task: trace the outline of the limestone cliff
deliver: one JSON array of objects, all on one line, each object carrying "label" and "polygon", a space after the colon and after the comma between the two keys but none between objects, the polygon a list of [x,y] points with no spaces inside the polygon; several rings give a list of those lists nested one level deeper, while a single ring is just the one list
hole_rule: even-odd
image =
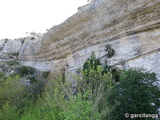
[{"label": "limestone cliff", "polygon": [[[61,24],[53,28],[44,35],[41,39],[32,41],[25,41],[21,46],[19,53],[18,59],[21,64],[34,67],[38,69],[43,71],[50,70],[55,70],[65,68],[67,72],[76,72],[76,70],[80,68],[89,56],[93,50],[99,58],[100,56],[102,63],[106,59],[105,55],[106,53],[104,50],[106,44],[110,44],[115,51],[115,55],[111,58],[108,59],[110,65],[120,67],[126,69],[130,67],[142,67],[151,71],[158,73],[160,78],[160,12],[160,0],[95,0],[90,3],[82,7],[80,7],[78,12],[74,15],[69,18]],[[0,46],[1,49],[1,43]]]}]

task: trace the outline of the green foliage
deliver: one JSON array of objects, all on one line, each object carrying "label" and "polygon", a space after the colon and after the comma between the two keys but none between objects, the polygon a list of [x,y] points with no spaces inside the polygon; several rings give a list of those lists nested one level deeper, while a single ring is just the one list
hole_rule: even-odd
[{"label": "green foliage", "polygon": [[5,63],[11,66],[18,65],[20,64],[16,61],[6,61]]},{"label": "green foliage", "polygon": [[20,76],[16,73],[11,73],[11,75],[10,73],[8,77],[14,78],[16,76]]},{"label": "green foliage", "polygon": [[107,52],[106,56],[109,58],[111,58],[115,53],[115,51],[112,47],[111,49],[111,45],[106,45],[105,48],[106,53]]},{"label": "green foliage", "polygon": [[[39,82],[36,83],[26,87],[22,84],[22,81],[20,81],[20,77],[16,75],[17,76],[4,77],[6,78],[0,79],[0,109],[1,113],[0,114],[0,118],[4,118],[1,120],[10,120],[10,118],[16,118],[12,116],[14,115],[17,116],[17,113],[19,118],[23,112],[24,114],[25,109],[28,108],[29,108],[30,104],[35,103],[38,98],[38,94],[39,96],[43,90],[43,85]],[[18,119],[13,119],[16,120]]]},{"label": "green foliage", "polygon": [[113,78],[113,79],[115,82],[119,82],[120,77],[121,73],[121,70],[112,69],[111,71]]},{"label": "green foliage", "polygon": [[12,104],[16,105],[20,103],[18,102],[20,99],[22,95],[22,90],[23,92],[24,88],[20,82],[19,80],[19,76],[14,76],[16,77],[11,77],[0,79],[0,84],[1,82],[0,87],[0,108],[1,108],[3,104],[4,104],[8,101],[12,102]]},{"label": "green foliage", "polygon": [[87,100],[89,92],[90,91],[86,92],[82,97],[82,94],[78,93],[76,97],[73,97],[69,98],[69,100],[68,105],[66,105],[62,113],[63,116],[64,114],[64,119],[67,120],[73,120],[71,119],[78,120],[91,120],[91,117],[93,118],[95,116],[91,116],[91,115],[92,113],[93,108],[91,102],[88,100]]},{"label": "green foliage", "polygon": [[103,65],[103,70],[102,74],[106,74],[112,71],[111,66],[109,66],[107,61],[105,61],[105,63]]},{"label": "green foliage", "polygon": [[29,73],[29,71],[27,67],[26,66],[22,66],[19,70],[20,74],[22,77],[28,75]]},{"label": "green foliage", "polygon": [[22,99],[23,103],[22,106],[21,104],[22,108],[29,105],[29,104],[33,102],[34,104],[41,95],[42,97],[42,93],[44,89],[44,84],[42,80],[37,80],[37,81],[32,83],[28,86],[26,86],[26,88],[23,94],[23,98]]},{"label": "green foliage", "polygon": [[37,105],[31,104],[22,116],[21,120],[62,120],[60,114],[59,116],[60,110],[55,103],[56,102],[46,101],[48,100],[43,100],[40,98],[39,98],[36,104]]},{"label": "green foliage", "polygon": [[64,120],[103,120],[107,119],[107,115],[109,114],[110,108],[108,105],[107,100],[109,94],[113,87],[113,83],[112,78],[110,72],[104,72],[104,70],[101,65],[99,58],[96,58],[95,54],[93,53],[84,65],[83,71],[81,71],[81,78],[77,77],[74,78],[78,81],[77,82],[76,91],[71,87],[73,83],[68,82],[64,83],[63,80],[62,76],[59,78],[49,82],[47,89],[49,91],[47,95],[50,96],[54,96],[49,99],[52,100],[56,102],[62,110],[61,115],[62,115]]},{"label": "green foliage", "polygon": [[5,76],[5,74],[1,72],[0,73],[0,79],[4,78]]},{"label": "green foliage", "polygon": [[[88,90],[91,93],[88,96],[87,100],[91,102],[93,107],[92,110],[91,118],[94,119],[101,119],[99,120],[107,119],[107,116],[110,110],[110,109],[107,102],[108,96],[109,95],[111,90],[112,90],[113,86],[112,76],[111,76],[110,72],[102,74],[104,69],[100,66],[97,66],[97,70],[90,69],[89,71],[90,71],[88,75],[86,77],[86,71],[83,71],[83,75],[82,79],[80,79],[77,85],[77,91],[81,93],[82,95],[87,93]],[[96,114],[96,116],[93,115]]]},{"label": "green foliage", "polygon": [[[106,74],[101,80],[97,79],[97,86],[96,86],[93,88],[90,83],[84,84],[85,80],[80,78],[78,80],[77,92],[76,96],[72,94],[71,95],[72,89],[69,89],[71,84],[72,83],[66,82],[68,83],[63,83],[60,79],[52,81],[53,83],[50,81],[49,85],[53,85],[55,85],[55,89],[54,90],[51,86],[49,90],[49,87],[48,85],[47,89],[48,88],[47,96],[48,96],[50,101],[55,101],[59,106],[62,110],[60,113],[60,114],[63,119],[64,120],[92,120],[96,119],[97,120],[101,120],[105,119],[107,112],[106,113],[107,105],[105,101],[107,97],[107,93],[109,93],[109,89],[108,91],[104,90],[111,85],[109,85],[110,76],[109,78]],[[54,92],[52,92],[50,91],[52,88]],[[108,84],[103,84],[106,83],[106,80]],[[94,91],[93,93],[91,90],[91,89]],[[103,75],[99,76],[102,77],[102,76]]]},{"label": "green foliage", "polygon": [[21,66],[18,70],[18,74],[22,77],[23,77],[29,74],[34,74],[33,69],[29,67],[25,66]]},{"label": "green foliage", "polygon": [[32,77],[28,78],[30,81],[30,83],[34,83],[38,81],[37,80],[35,77]]},{"label": "green foliage", "polygon": [[15,75],[17,76],[12,76],[6,77],[2,79],[0,79],[0,84],[1,82],[0,87],[0,119],[3,120],[18,120],[19,114],[20,113],[18,109],[20,109],[17,107],[21,105],[21,100],[23,96],[24,89],[25,89],[21,82],[18,80],[20,79],[19,76]]},{"label": "green foliage", "polygon": [[[4,79],[0,79],[0,120],[19,120],[17,119],[27,120],[31,119],[40,120],[44,119],[49,120],[59,120],[60,117],[59,112],[60,114],[60,110],[55,103],[55,101],[50,101],[46,99],[49,98],[45,95],[48,93],[46,93],[42,95],[42,92],[44,88],[44,82],[40,80],[31,84],[30,85],[25,87],[20,80],[20,77],[16,75],[17,76],[13,75],[13,76],[2,78]],[[40,98],[45,98],[43,99]]]},{"label": "green foliage", "polygon": [[[86,94],[87,91],[90,91],[90,93],[87,100],[91,102],[93,107],[92,110],[91,114],[90,119],[101,119],[99,120],[107,119],[107,115],[110,113],[111,109],[109,106],[108,101],[107,103],[108,96],[113,87],[113,83],[112,78],[113,80],[110,70],[111,72],[111,68],[107,63],[106,61],[102,68],[102,64],[100,62],[99,58],[96,58],[95,54],[93,52],[90,57],[84,64],[82,74],[82,79],[78,80],[77,89],[77,91],[83,95]],[[96,116],[93,115],[96,114]]]},{"label": "green foliage", "polygon": [[[51,80],[46,84],[45,89],[42,94],[38,94],[39,96],[37,98],[36,102],[34,102],[34,104],[29,105],[25,111],[21,118],[21,120],[64,120],[61,118],[63,118],[61,114],[62,111],[59,105],[58,105],[56,100],[60,97],[59,91],[58,94],[59,94],[56,99],[55,96],[56,96],[55,94],[55,90],[59,86],[55,87],[54,86],[56,83],[55,80]],[[40,90],[39,87],[35,89],[35,92],[38,92]],[[34,93],[34,89],[32,87],[32,91],[31,96],[32,94],[36,94],[38,93]],[[63,102],[62,106],[64,104]],[[61,79],[60,77],[59,80]],[[57,84],[58,86],[58,82]]]},{"label": "green foliage", "polygon": [[[157,80],[155,74],[153,73],[146,72],[145,70],[141,69],[130,69],[126,71],[123,71],[122,75],[121,75],[119,83],[116,84],[113,89],[110,95],[109,103],[114,106],[114,108],[110,115],[112,120],[113,119],[118,120],[122,119],[126,119],[124,115],[126,114],[124,113],[137,114],[144,113],[153,114],[157,114],[157,109],[160,104],[160,101],[157,99],[160,98],[160,90],[157,85],[154,85],[154,84]],[[151,106],[151,102],[155,104],[155,106]],[[116,107],[115,105],[116,103]]]},{"label": "green foliage", "polygon": [[19,118],[19,110],[18,112],[17,107],[12,105],[12,106],[8,103],[10,102],[5,102],[7,103],[3,105],[2,108],[1,110],[0,108],[0,120],[18,120]]},{"label": "green foliage", "polygon": [[48,71],[43,71],[42,73],[42,77],[45,78],[47,78],[49,76],[50,72]]},{"label": "green foliage", "polygon": [[19,54],[19,52],[15,53],[10,53],[14,56],[18,56]]},{"label": "green foliage", "polygon": [[[106,62],[103,66],[100,62],[99,58],[96,57],[93,51],[90,57],[83,66],[83,70],[78,72],[80,76],[75,76],[75,83],[67,81],[64,75],[59,76],[52,80],[37,80],[33,77],[29,78],[32,82],[28,85],[23,85],[20,77],[14,74],[8,77],[3,77],[6,76],[2,73],[0,73],[0,119],[5,120],[69,120],[125,120],[124,113],[138,114],[143,113],[156,114],[158,108],[160,104],[159,97],[160,99],[160,91],[157,85],[153,85],[157,80],[154,73],[149,73],[142,69],[130,69],[126,71],[118,71],[110,67]],[[19,69],[18,73],[23,77],[29,74],[33,74],[33,69],[24,66]],[[48,77],[49,72],[42,72],[43,79]],[[151,102],[155,104],[155,106],[151,106]]]},{"label": "green foliage", "polygon": [[84,63],[83,67],[83,71],[86,71],[86,75],[88,75],[90,71],[90,69],[97,70],[97,66],[101,65],[100,60],[99,58],[96,58],[96,56],[94,52],[91,53],[93,54],[91,54],[89,59]]}]

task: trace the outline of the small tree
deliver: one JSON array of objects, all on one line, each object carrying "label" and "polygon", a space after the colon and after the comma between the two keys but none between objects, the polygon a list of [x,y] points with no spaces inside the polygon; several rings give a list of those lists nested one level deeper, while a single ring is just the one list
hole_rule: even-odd
[{"label": "small tree", "polygon": [[83,67],[83,71],[87,72],[86,73],[86,75],[88,75],[91,69],[96,71],[97,70],[97,66],[100,66],[101,65],[100,60],[99,58],[96,58],[96,56],[94,52],[92,52],[91,56],[90,54],[90,59],[89,57],[85,63],[84,63]]},{"label": "small tree", "polygon": [[77,76],[74,77],[77,81],[76,92],[76,96],[75,94],[73,95],[71,91],[70,93],[69,86],[72,84],[68,82],[63,83],[59,78],[58,81],[54,80],[54,82],[55,88],[53,93],[54,99],[61,108],[62,110],[61,114],[62,114],[65,120],[106,120],[110,110],[110,108],[107,103],[107,99],[110,92],[112,88],[112,77],[110,73],[104,73],[104,69],[101,65],[99,58],[97,58],[93,51],[89,59],[85,62],[83,66],[83,70],[81,71],[82,75],[81,77]]},{"label": "small tree", "polygon": [[107,44],[105,47],[105,51],[107,52],[106,56],[109,58],[110,58],[115,54],[115,50],[110,46],[112,45]]},{"label": "small tree", "polygon": [[[157,108],[160,104],[160,101],[157,99],[160,98],[160,90],[158,87],[158,85],[154,85],[154,84],[157,80],[155,73],[149,73],[142,69],[130,69],[126,71],[123,71],[122,75],[121,75],[119,83],[116,84],[112,90],[112,93],[111,91],[109,102],[114,108],[112,112],[110,117],[115,120],[126,119],[124,115],[126,114],[124,113],[136,114],[140,114],[144,113],[149,114],[158,114],[157,112]],[[152,102],[153,104],[154,102],[155,106],[151,105]],[[117,104],[116,105],[116,106],[113,105]]]},{"label": "small tree", "polygon": [[93,115],[93,114],[97,114],[97,117],[93,117],[96,119],[99,119],[104,120],[102,119],[107,119],[107,116],[110,110],[110,107],[109,107],[107,102],[108,96],[111,90],[112,90],[113,84],[112,76],[110,72],[111,69],[109,65],[108,66],[106,61],[106,63],[103,67],[101,63],[100,64],[100,59],[96,57],[96,56],[93,51],[89,59],[84,63],[83,68],[82,74],[82,78],[79,82],[78,80],[77,89],[78,93],[84,94],[88,91],[89,91],[88,98],[87,100],[91,102],[93,107],[92,110],[92,117]]}]

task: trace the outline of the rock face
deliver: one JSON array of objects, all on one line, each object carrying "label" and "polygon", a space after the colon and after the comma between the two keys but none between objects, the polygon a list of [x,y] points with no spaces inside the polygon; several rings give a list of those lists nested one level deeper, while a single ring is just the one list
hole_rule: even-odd
[{"label": "rock face", "polygon": [[[76,72],[83,64],[92,52],[95,51],[97,57],[100,57],[102,62],[106,59],[108,59],[109,64],[116,67],[117,66],[126,69],[130,67],[142,67],[151,71],[158,73],[160,78],[160,17],[160,0],[93,0],[92,2],[80,8],[78,12],[74,15],[69,18],[61,24],[53,28],[40,39],[32,41],[25,41],[21,47],[18,58],[19,62],[24,65],[31,66],[43,71],[64,69],[68,72]],[[105,55],[106,53],[104,49],[106,44],[110,44],[115,51],[115,55],[111,58],[106,58]]]},{"label": "rock face", "polygon": [[[3,45],[3,49],[1,50],[0,55],[2,58],[15,58],[16,59],[18,55],[19,50],[20,50],[22,43],[22,41],[20,40],[5,40],[5,44]],[[17,54],[17,55],[14,56],[13,54]]]},{"label": "rock face", "polygon": [[23,51],[24,47],[26,49],[25,45],[31,43],[29,42],[33,43],[39,39],[43,37],[42,36],[43,34],[31,32],[30,35],[27,36],[27,37],[15,39],[4,39],[0,40],[0,59],[11,60],[18,60],[18,56],[20,51]]}]

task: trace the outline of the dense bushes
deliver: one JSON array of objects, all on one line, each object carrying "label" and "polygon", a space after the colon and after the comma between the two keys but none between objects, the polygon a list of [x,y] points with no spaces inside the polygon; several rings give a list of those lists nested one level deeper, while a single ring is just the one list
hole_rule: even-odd
[{"label": "dense bushes", "polygon": [[20,64],[16,61],[6,61],[5,63],[10,66],[17,65],[18,65]]},{"label": "dense bushes", "polygon": [[34,70],[30,67],[24,66],[22,66],[18,69],[17,73],[22,77],[23,77],[30,74],[34,74]]},{"label": "dense bushes", "polygon": [[28,109],[31,104],[35,104],[37,99],[38,99],[38,95],[40,95],[42,87],[41,85],[40,87],[40,80],[38,83],[34,83],[29,86],[26,86],[23,82],[19,75],[18,75],[14,74],[16,75],[11,75],[7,77],[2,77],[4,78],[0,79],[0,120],[18,120],[24,112],[27,108]]},{"label": "dense bushes", "polygon": [[24,85],[23,87],[19,80],[19,76],[14,76],[16,77],[9,77],[0,79],[0,107],[1,109],[2,105],[7,104],[5,103],[10,102],[14,105],[18,105],[19,103],[19,101],[23,93],[24,87]]},{"label": "dense bushes", "polygon": [[[114,85],[114,87],[111,92],[110,97],[108,100],[108,101],[114,108],[111,113],[110,116],[111,118],[115,120],[126,119],[125,114],[125,113],[136,114],[143,114],[141,113],[150,114],[158,114],[157,110],[160,105],[160,100],[158,100],[160,97],[160,90],[157,85],[154,85],[154,84],[157,80],[155,73],[150,73],[145,70],[141,69],[130,69],[126,71],[123,71],[121,76],[120,77],[120,81]],[[145,118],[148,119],[153,119],[151,118]],[[116,106],[114,105],[117,103],[118,103]]]},{"label": "dense bushes", "polygon": [[[0,119],[3,120],[125,120],[125,113],[136,114],[146,113],[153,114],[157,114],[157,109],[160,105],[159,97],[160,99],[160,91],[158,87],[154,84],[157,80],[154,73],[150,73],[142,69],[131,69],[119,72],[118,82],[115,81],[115,74],[111,68],[107,63],[104,65],[101,64],[99,58],[96,58],[94,52],[89,59],[85,63],[81,72],[80,71],[80,76],[74,76],[76,82],[74,85],[67,80],[64,81],[65,78],[62,76],[58,76],[51,80],[46,81],[46,82],[39,80],[30,84],[29,86],[24,86],[20,80],[20,76],[5,77],[1,73],[0,84]],[[23,77],[30,72],[24,68],[23,68],[21,72]]]},{"label": "dense bushes", "polygon": [[0,72],[0,79],[4,78],[5,77],[4,73]]},{"label": "dense bushes", "polygon": [[[76,89],[77,87],[77,91],[76,94],[70,94],[69,90],[66,88],[60,93],[64,93],[60,95],[63,95],[64,96],[67,90],[67,98],[60,102],[64,97],[62,97],[57,100],[59,105],[61,105],[63,110],[62,113],[65,119],[68,120],[74,119],[75,120],[102,120],[106,118],[106,116],[108,113],[109,108],[106,101],[110,92],[112,88],[112,80],[110,75],[108,74],[102,75],[102,71],[103,71],[102,67],[98,66],[97,65],[97,70],[91,69],[90,70],[88,74],[88,71],[83,71],[83,75],[82,78],[77,79],[78,83]],[[59,94],[57,94],[58,95],[59,97]]]},{"label": "dense bushes", "polygon": [[11,105],[9,102],[5,102],[7,103],[3,104],[2,108],[0,110],[0,120],[18,120],[19,118],[19,113],[20,113],[15,105]]},{"label": "dense bushes", "polygon": [[14,120],[18,119],[19,114],[18,105],[20,108],[20,102],[23,95],[23,93],[24,87],[20,84],[19,77],[20,76],[15,76],[13,77],[7,77],[0,79],[0,119],[3,120]]}]

